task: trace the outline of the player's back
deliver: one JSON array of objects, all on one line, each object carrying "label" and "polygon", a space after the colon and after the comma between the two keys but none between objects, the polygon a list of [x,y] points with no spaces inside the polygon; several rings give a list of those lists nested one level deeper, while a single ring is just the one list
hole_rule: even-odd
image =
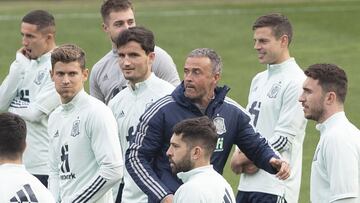
[{"label": "player's back", "polygon": [[50,203],[55,203],[54,199],[50,192],[45,188],[40,181],[28,172],[25,169],[24,165],[18,164],[2,164],[0,167],[0,203],[13,202],[27,202]]}]

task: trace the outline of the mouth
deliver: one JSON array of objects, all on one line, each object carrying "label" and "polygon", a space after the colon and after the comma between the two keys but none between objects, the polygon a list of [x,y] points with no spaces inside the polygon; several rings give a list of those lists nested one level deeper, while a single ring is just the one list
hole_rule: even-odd
[{"label": "mouth", "polygon": [[265,55],[266,54],[262,52],[258,52],[258,58],[260,59],[264,57]]},{"label": "mouth", "polygon": [[195,86],[190,84],[186,84],[188,85],[185,85],[185,89],[195,89]]},{"label": "mouth", "polygon": [[32,51],[32,50],[28,48],[24,48],[22,51],[22,53],[26,56],[30,55]]},{"label": "mouth", "polygon": [[304,112],[308,110],[310,108],[308,106],[304,105],[302,105],[303,109]]},{"label": "mouth", "polygon": [[130,72],[136,70],[132,68],[123,68],[122,70],[126,72]]}]

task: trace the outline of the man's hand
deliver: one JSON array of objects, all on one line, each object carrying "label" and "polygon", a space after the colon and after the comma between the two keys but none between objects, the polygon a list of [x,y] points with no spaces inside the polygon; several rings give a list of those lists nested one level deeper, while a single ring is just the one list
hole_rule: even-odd
[{"label": "man's hand", "polygon": [[27,52],[25,47],[21,47],[17,52],[18,52],[22,54],[27,58],[30,59],[28,52]]},{"label": "man's hand", "polygon": [[284,180],[288,178],[290,175],[290,167],[288,163],[286,161],[272,157],[269,162],[276,170],[277,168],[278,174],[277,172],[276,177],[280,179],[280,180]]},{"label": "man's hand", "polygon": [[240,149],[236,148],[233,154],[230,165],[232,170],[235,174],[245,173],[249,174],[253,174],[257,172],[259,170],[253,163],[253,162],[248,159],[245,154],[240,151]]},{"label": "man's hand", "polygon": [[161,203],[172,203],[173,201],[173,194],[170,194],[168,195],[161,200]]},{"label": "man's hand", "polygon": [[250,161],[249,163],[244,164],[242,169],[244,170],[241,172],[248,174],[252,174],[256,173],[259,169],[254,163]]}]

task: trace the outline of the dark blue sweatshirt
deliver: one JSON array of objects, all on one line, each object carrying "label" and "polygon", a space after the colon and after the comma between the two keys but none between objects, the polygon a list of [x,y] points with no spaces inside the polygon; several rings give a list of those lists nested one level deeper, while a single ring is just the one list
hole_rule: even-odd
[{"label": "dark blue sweatshirt", "polygon": [[[149,202],[158,202],[169,194],[174,194],[177,189],[182,183],[175,174],[172,174],[169,162],[166,154],[173,131],[173,126],[184,119],[203,116],[205,115],[184,95],[184,88],[183,83],[175,89],[173,93],[160,99],[151,106],[141,117],[136,134],[130,143],[130,146],[126,153],[126,168],[131,176],[137,184],[149,197]],[[254,129],[250,123],[250,118],[242,107],[232,100],[225,97],[230,88],[225,86],[215,88],[215,98],[210,102],[204,114],[213,120],[219,137],[216,148],[212,156],[211,161],[215,170],[221,174],[233,145],[237,145],[240,149],[248,158],[254,162],[256,166],[273,174],[277,172],[269,163],[270,158],[274,157],[278,157],[269,145],[266,139],[260,136]]]}]

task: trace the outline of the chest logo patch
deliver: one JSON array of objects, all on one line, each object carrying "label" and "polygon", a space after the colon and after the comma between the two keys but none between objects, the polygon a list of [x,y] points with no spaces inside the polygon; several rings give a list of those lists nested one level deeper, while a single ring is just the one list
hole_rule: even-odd
[{"label": "chest logo patch", "polygon": [[53,138],[59,137],[59,131],[57,130],[53,137],[55,137]]},{"label": "chest logo patch", "polygon": [[277,83],[273,84],[273,85],[267,95],[269,98],[276,98],[277,95],[281,88],[281,82]]},{"label": "chest logo patch", "polygon": [[224,118],[220,117],[215,117],[213,120],[214,124],[216,128],[217,134],[220,135],[226,133],[226,129],[225,122]]},{"label": "chest logo patch", "polygon": [[80,134],[80,122],[79,118],[73,122],[73,124],[71,132],[71,136],[75,137]]},{"label": "chest logo patch", "polygon": [[41,70],[39,71],[38,72],[36,78],[35,76],[34,82],[36,85],[40,85],[43,81],[46,75],[45,76],[46,72],[45,70]]}]

